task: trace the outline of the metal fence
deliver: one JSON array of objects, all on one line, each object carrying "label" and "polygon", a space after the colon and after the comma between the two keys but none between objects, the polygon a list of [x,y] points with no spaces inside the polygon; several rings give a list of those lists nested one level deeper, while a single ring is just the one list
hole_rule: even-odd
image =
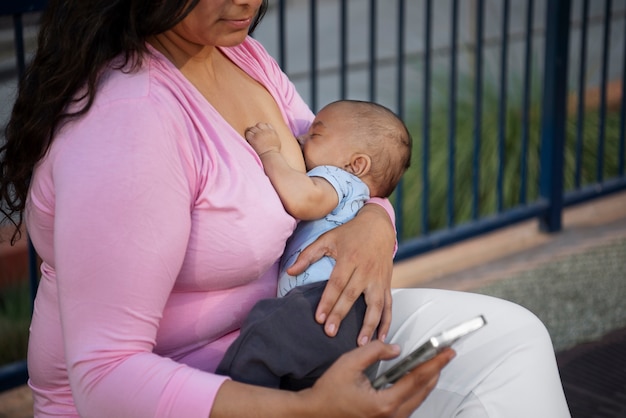
[{"label": "metal fence", "polygon": [[625,188],[624,168],[624,92],[625,1],[505,0],[399,0],[382,2],[374,0],[278,1],[274,13],[270,13],[256,36],[269,48],[314,110],[335,99],[350,98],[378,101],[393,109],[409,124],[415,140],[413,165],[394,195],[400,244],[396,260],[402,259],[531,218],[539,219],[541,229],[549,232],[560,231],[563,208]]},{"label": "metal fence", "polygon": [[[626,65],[625,1],[553,0],[438,0],[278,0],[272,3],[264,22],[255,33],[289,75],[314,111],[331,100],[350,98],[376,101],[389,107],[404,119],[414,136],[414,163],[393,196],[400,242],[397,261],[528,219],[538,219],[541,230],[548,232],[560,231],[563,208],[626,189],[625,159]],[[13,15],[17,73],[22,73],[25,63],[21,17],[26,13],[43,10],[45,0],[0,5],[0,16]],[[26,382],[25,361],[0,368],[0,391]],[[38,280],[32,251],[31,284]]]}]

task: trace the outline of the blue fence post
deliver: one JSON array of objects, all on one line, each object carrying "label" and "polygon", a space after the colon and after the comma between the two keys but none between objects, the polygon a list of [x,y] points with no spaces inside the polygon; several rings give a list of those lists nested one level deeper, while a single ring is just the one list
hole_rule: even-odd
[{"label": "blue fence post", "polygon": [[22,14],[13,14],[14,40],[14,44],[16,56],[16,62],[18,75],[21,76],[25,71],[25,53],[24,49],[23,28]]},{"label": "blue fence post", "polygon": [[540,181],[540,197],[548,202],[547,210],[539,216],[541,230],[547,232],[555,232],[560,230],[562,225],[562,214],[564,199],[563,181],[566,107],[570,14],[571,0],[549,0],[547,4],[546,40],[545,49],[545,62],[541,132]]}]

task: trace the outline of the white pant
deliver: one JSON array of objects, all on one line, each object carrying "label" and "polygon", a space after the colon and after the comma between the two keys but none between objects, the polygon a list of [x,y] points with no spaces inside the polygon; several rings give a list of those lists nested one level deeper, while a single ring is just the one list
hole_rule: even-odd
[{"label": "white pant", "polygon": [[[457,355],[444,370],[435,389],[412,416],[416,418],[463,417],[522,418],[557,418],[570,417],[557,368],[552,343],[545,327],[532,313],[520,306],[503,300],[472,293],[430,289],[398,289],[393,291],[393,322],[386,341],[402,346],[401,358],[435,333],[465,320],[483,314],[489,325],[453,345]],[[395,362],[389,361],[380,365],[376,375],[389,368]]]}]

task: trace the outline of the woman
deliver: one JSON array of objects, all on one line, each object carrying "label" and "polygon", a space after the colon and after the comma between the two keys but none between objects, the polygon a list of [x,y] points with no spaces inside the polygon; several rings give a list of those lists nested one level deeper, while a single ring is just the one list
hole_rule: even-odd
[{"label": "woman", "polygon": [[[549,337],[540,323],[525,310],[502,301],[473,295],[427,290],[395,290],[392,322],[390,276],[394,241],[388,202],[368,204],[354,220],[323,237],[304,252],[294,269],[300,271],[327,252],[338,261],[315,317],[332,337],[353,301],[364,292],[369,309],[359,339],[364,345],[339,359],[310,389],[295,393],[243,385],[212,373],[229,343],[236,337],[242,319],[258,299],[275,294],[276,262],[296,222],[283,211],[256,155],[243,138],[245,128],[261,120],[272,124],[285,139],[304,132],[313,116],[284,74],[256,41],[247,37],[268,5],[260,0],[51,0],[43,19],[38,50],[20,88],[1,151],[1,196],[8,208],[5,214],[21,222],[22,212],[31,238],[43,262],[30,336],[28,363],[36,416],[170,416],[174,417],[297,416],[407,416],[418,407],[414,416],[476,415],[486,411],[494,416],[567,416]],[[483,312],[490,322],[489,329],[458,347],[458,357],[441,373],[454,354],[448,350],[386,390],[374,391],[362,371],[377,361],[397,356],[400,348],[377,341],[366,343],[378,325],[379,336],[410,349],[433,331]],[[305,168],[296,141],[281,144],[287,160],[295,167]]]}]

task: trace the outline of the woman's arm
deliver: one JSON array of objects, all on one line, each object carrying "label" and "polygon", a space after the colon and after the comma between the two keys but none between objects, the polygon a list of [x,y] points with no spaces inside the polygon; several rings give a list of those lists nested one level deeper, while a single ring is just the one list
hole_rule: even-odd
[{"label": "woman's arm", "polygon": [[232,381],[224,382],[217,395],[210,416],[212,418],[248,416],[253,412],[255,417],[291,418],[295,416],[304,418],[329,417],[353,417],[357,418],[378,417],[407,417],[419,406],[434,387],[443,368],[454,357],[454,352],[448,349],[429,361],[416,368],[390,387],[379,391],[373,389],[363,370],[376,361],[396,357],[400,351],[398,346],[385,344],[375,341],[343,355],[315,384],[312,388],[297,392],[282,391],[247,385]]},{"label": "woman's arm", "polygon": [[108,106],[101,105],[96,113],[90,113],[71,127],[72,137],[58,143],[60,151],[54,155],[55,209],[55,263],[60,312],[63,329],[62,338],[73,398],[80,413],[85,416],[208,416],[216,391],[226,377],[209,374],[153,353],[162,315],[180,269],[188,242],[191,222],[189,208],[192,197],[187,177],[180,162],[171,126],[163,122],[168,119],[144,102],[118,100]]}]

